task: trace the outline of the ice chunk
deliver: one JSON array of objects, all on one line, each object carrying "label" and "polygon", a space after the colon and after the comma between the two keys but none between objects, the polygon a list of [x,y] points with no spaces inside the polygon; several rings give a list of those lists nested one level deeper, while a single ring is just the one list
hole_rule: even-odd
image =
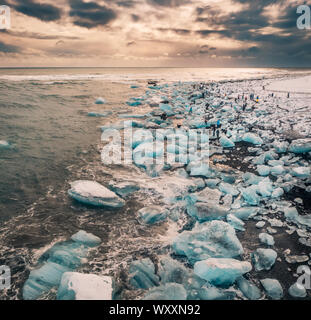
[{"label": "ice chunk", "polygon": [[194,299],[207,300],[232,300],[236,297],[236,293],[233,291],[226,290],[214,287],[215,286],[206,285],[196,291],[196,295],[192,298]]},{"label": "ice chunk", "polygon": [[274,279],[270,279],[268,278],[266,279],[260,280],[262,285],[264,288],[266,292],[269,297],[275,300],[278,300],[282,298],[283,296],[283,290],[281,285],[278,280]]},{"label": "ice chunk", "polygon": [[285,141],[286,142],[275,141],[273,144],[273,146],[277,153],[283,153],[287,152],[288,146],[289,148],[289,143]]},{"label": "ice chunk", "polygon": [[11,147],[9,146],[11,146],[9,142],[2,140],[0,140],[0,149],[7,149]]},{"label": "ice chunk", "polygon": [[256,271],[268,270],[272,269],[271,268],[275,263],[277,257],[277,253],[274,250],[270,249],[265,249],[259,248],[253,253],[252,254],[252,260]]},{"label": "ice chunk", "polygon": [[239,195],[240,192],[238,191],[236,187],[232,186],[231,184],[222,182],[219,186],[219,190],[225,194],[231,194],[229,195],[235,196]]},{"label": "ice chunk", "polygon": [[265,226],[265,222],[264,221],[260,221],[256,224],[256,228],[260,228],[259,229],[264,227]]},{"label": "ice chunk", "polygon": [[262,181],[263,181],[264,178],[253,174],[248,172],[244,174],[243,173],[243,178],[244,182],[250,185],[257,185]]},{"label": "ice chunk", "polygon": [[195,263],[194,268],[194,273],[201,278],[207,281],[213,285],[218,286],[227,287],[231,285],[235,282],[237,278],[248,272],[252,270],[252,265],[248,262],[242,262],[238,260],[233,259],[221,258],[211,258],[206,260],[200,261]]},{"label": "ice chunk", "polygon": [[296,282],[296,283],[291,286],[288,291],[291,296],[295,298],[304,298],[308,295],[307,294],[306,290],[304,286]]},{"label": "ice chunk", "polygon": [[82,230],[75,234],[71,237],[72,240],[79,243],[84,244],[90,247],[98,246],[101,242],[101,239],[98,237],[90,233],[88,233]]},{"label": "ice chunk", "polygon": [[168,213],[168,211],[159,206],[148,206],[150,207],[146,207],[139,210],[138,213],[139,218],[146,224],[153,224],[164,221],[167,217]]},{"label": "ice chunk", "polygon": [[57,294],[57,299],[60,300],[112,300],[113,286],[113,282],[111,277],[107,276],[100,276],[92,274],[85,274],[74,272],[65,272],[62,276],[59,288]]},{"label": "ice chunk", "polygon": [[269,178],[265,178],[265,179],[261,181],[258,185],[257,192],[259,194],[263,197],[269,197],[271,196],[274,189],[272,183]]},{"label": "ice chunk", "polygon": [[277,189],[273,190],[271,197],[274,198],[278,198],[282,196],[283,194],[284,196],[284,190],[281,188],[275,188]]},{"label": "ice chunk", "polygon": [[200,163],[195,166],[191,166],[190,176],[202,176],[207,178],[211,178],[215,177],[215,173],[210,167],[209,169],[209,165],[205,163]]},{"label": "ice chunk", "polygon": [[248,142],[253,144],[256,145],[261,145],[263,144],[263,140],[258,136],[252,133],[247,133],[243,136],[242,140],[245,142]]},{"label": "ice chunk", "polygon": [[217,179],[206,179],[205,182],[207,187],[212,189],[216,189],[218,184],[219,184],[220,180],[216,178]]},{"label": "ice chunk", "polygon": [[160,263],[158,271],[158,275],[160,276],[161,282],[162,284],[167,283],[177,283],[182,284],[186,286],[190,275],[189,272],[186,267],[176,260],[173,259],[167,256],[168,257],[163,257],[160,261]]},{"label": "ice chunk", "polygon": [[104,98],[100,97],[96,99],[95,104],[105,104],[105,102],[106,102]]},{"label": "ice chunk", "polygon": [[150,259],[151,258],[148,258],[144,259],[132,262],[129,269],[129,275],[130,283],[133,287],[137,288],[146,289],[159,285],[159,278],[155,273],[155,267],[153,263]]},{"label": "ice chunk", "polygon": [[85,204],[96,206],[104,207],[117,208],[123,207],[125,205],[125,201],[117,196],[116,194],[100,184],[94,181],[81,180],[71,183],[71,188],[67,193],[74,199]]},{"label": "ice chunk", "polygon": [[242,220],[247,220],[252,217],[256,215],[258,210],[258,208],[254,207],[242,207],[242,208],[230,210],[232,211],[230,212],[238,218]]},{"label": "ice chunk", "polygon": [[303,215],[305,216],[300,215],[295,207],[288,207],[284,208],[284,214],[286,218],[289,222],[293,222],[297,224],[300,224],[305,225],[309,227],[311,227],[311,215]]},{"label": "ice chunk", "polygon": [[225,136],[223,135],[220,139],[220,143],[222,147],[227,148],[231,148],[235,147],[235,143]]},{"label": "ice chunk", "polygon": [[311,139],[299,139],[292,142],[289,148],[289,151],[294,153],[299,154],[307,153],[311,151]]},{"label": "ice chunk", "polygon": [[112,112],[110,111],[106,111],[108,112],[89,112],[88,115],[90,117],[106,117],[112,114]]},{"label": "ice chunk", "polygon": [[258,287],[253,284],[249,281],[245,279],[245,278],[241,276],[236,281],[239,288],[244,295],[244,296],[250,300],[256,300],[260,299],[261,295],[261,292],[258,288]]},{"label": "ice chunk", "polygon": [[176,254],[187,256],[191,263],[198,261],[207,259],[212,257],[219,258],[234,258],[240,256],[243,252],[242,245],[236,236],[234,228],[225,222],[214,220],[216,221],[206,222],[202,224],[198,224],[190,231],[184,231],[173,241],[172,248]]},{"label": "ice chunk", "polygon": [[270,167],[268,166],[262,165],[258,165],[257,168],[257,172],[258,172],[260,176],[268,176],[270,173]]},{"label": "ice chunk", "polygon": [[141,189],[140,188],[135,182],[128,182],[124,181],[126,182],[114,183],[116,182],[110,182],[109,185],[110,189],[120,196],[120,197],[125,198],[135,192]]},{"label": "ice chunk", "polygon": [[227,222],[237,230],[241,231],[245,231],[245,227],[244,229],[245,223],[234,215],[232,214],[228,214],[227,217]]},{"label": "ice chunk", "polygon": [[274,239],[272,236],[266,233],[260,233],[259,236],[260,242],[267,245],[272,246],[275,244]]},{"label": "ice chunk", "polygon": [[243,198],[249,205],[257,206],[260,202],[260,197],[257,193],[257,187],[255,186],[251,186],[247,188],[244,188],[241,190]]},{"label": "ice chunk", "polygon": [[282,165],[279,165],[271,167],[270,171],[272,175],[276,176],[279,175],[283,175],[285,172],[285,170],[283,166]]},{"label": "ice chunk", "polygon": [[151,289],[145,296],[142,300],[186,300],[187,298],[187,293],[185,289],[181,284],[173,283],[168,283],[166,284],[156,288]]},{"label": "ice chunk", "polygon": [[291,174],[296,177],[303,179],[308,178],[310,177],[310,173],[311,173],[310,167],[297,167],[299,168],[294,168],[293,167],[292,172]]}]

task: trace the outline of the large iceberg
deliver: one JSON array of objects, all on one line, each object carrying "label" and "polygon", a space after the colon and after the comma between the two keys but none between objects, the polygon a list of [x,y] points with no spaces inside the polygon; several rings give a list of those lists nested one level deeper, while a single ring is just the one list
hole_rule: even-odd
[{"label": "large iceberg", "polygon": [[206,260],[200,261],[195,263],[194,268],[194,273],[201,278],[207,281],[213,285],[219,286],[228,287],[234,283],[237,278],[248,272],[252,270],[252,265],[248,262],[225,258],[211,258]]},{"label": "large iceberg", "polygon": [[113,282],[111,277],[107,276],[100,276],[93,274],[85,274],[74,272],[65,272],[62,276],[59,288],[58,287],[57,298],[59,300],[112,300],[113,290]]},{"label": "large iceberg", "polygon": [[172,246],[175,253],[179,255],[187,256],[190,262],[195,263],[196,261],[205,260],[211,258],[232,258],[239,257],[243,252],[242,246],[236,235],[234,228],[225,222],[216,220],[214,221],[206,222],[202,224],[196,224],[192,231],[184,231],[174,240]]},{"label": "large iceberg", "polygon": [[71,188],[67,193],[74,199],[85,204],[102,207],[119,208],[125,206],[125,201],[118,196],[113,192],[95,181],[79,180],[71,183]]}]

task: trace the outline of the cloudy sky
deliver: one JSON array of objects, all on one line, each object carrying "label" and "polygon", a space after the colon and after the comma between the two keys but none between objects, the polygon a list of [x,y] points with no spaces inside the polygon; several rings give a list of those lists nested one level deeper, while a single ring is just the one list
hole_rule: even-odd
[{"label": "cloudy sky", "polygon": [[174,0],[101,0],[97,1],[81,0],[0,0],[0,5],[8,5],[11,9],[11,30],[0,30],[0,66],[102,66],[106,67],[127,66],[234,67],[256,66],[296,67],[311,66],[311,30],[299,30],[296,26],[297,15],[296,8],[307,1],[302,0]]}]

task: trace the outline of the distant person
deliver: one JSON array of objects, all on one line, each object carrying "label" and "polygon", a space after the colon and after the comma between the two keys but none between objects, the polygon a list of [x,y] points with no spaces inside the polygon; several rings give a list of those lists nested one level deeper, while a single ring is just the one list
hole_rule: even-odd
[{"label": "distant person", "polygon": [[288,91],[287,98],[290,98],[290,93]]},{"label": "distant person", "polygon": [[168,114],[164,113],[161,115],[161,119],[165,121],[167,120],[167,115]]}]

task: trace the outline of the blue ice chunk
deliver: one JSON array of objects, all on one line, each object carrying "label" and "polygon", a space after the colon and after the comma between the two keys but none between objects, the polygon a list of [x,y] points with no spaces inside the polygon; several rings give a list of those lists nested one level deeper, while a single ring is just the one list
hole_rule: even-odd
[{"label": "blue ice chunk", "polygon": [[275,141],[273,144],[273,146],[277,153],[286,153],[288,149],[289,145],[289,143],[285,141],[286,142]]},{"label": "blue ice chunk", "polygon": [[220,183],[220,180],[217,178],[213,179],[206,179],[205,182],[207,187],[211,189],[216,189],[218,184]]},{"label": "blue ice chunk", "polygon": [[281,160],[269,160],[268,163],[268,165],[273,167],[278,166],[284,166],[284,162]]},{"label": "blue ice chunk", "polygon": [[84,244],[90,247],[98,246],[101,242],[101,239],[98,237],[94,235],[83,230],[81,230],[75,234],[71,237],[72,240],[79,243]]},{"label": "blue ice chunk", "polygon": [[232,214],[228,214],[226,218],[228,223],[237,230],[241,231],[245,231],[245,227],[244,229],[245,223],[234,215]]},{"label": "blue ice chunk", "polygon": [[257,189],[257,193],[261,195],[263,197],[269,197],[271,196],[274,189],[273,185],[269,178],[265,178],[265,179],[261,181],[258,185]]},{"label": "blue ice chunk", "polygon": [[28,279],[25,284],[23,288],[23,299],[28,300],[35,300],[39,298],[43,293],[47,292],[52,288],[59,285],[63,273],[71,270],[70,268],[51,262],[47,262],[49,263],[44,264],[41,268],[31,271]]},{"label": "blue ice chunk", "polygon": [[311,139],[299,139],[292,142],[289,148],[289,151],[294,153],[299,154],[307,153],[311,151]]},{"label": "blue ice chunk", "polygon": [[187,213],[191,216],[195,218],[200,222],[208,221],[212,220],[221,219],[226,217],[229,211],[226,207],[216,204],[218,203],[212,202],[196,202],[191,199],[192,198],[187,197]]},{"label": "blue ice chunk", "polygon": [[260,233],[259,236],[260,242],[267,245],[272,246],[276,243],[275,242],[273,236],[270,235],[266,233]]},{"label": "blue ice chunk", "polygon": [[268,166],[262,165],[258,165],[257,168],[257,172],[258,172],[260,176],[268,176],[270,173],[270,167]]},{"label": "blue ice chunk", "polygon": [[265,178],[256,175],[252,173],[246,172],[248,173],[243,174],[243,178],[244,182],[250,185],[257,185]]},{"label": "blue ice chunk", "polygon": [[261,198],[260,197],[257,193],[257,186],[251,186],[247,188],[243,188],[241,191],[243,198],[249,205],[256,206],[260,203]]},{"label": "blue ice chunk", "polygon": [[275,263],[277,256],[277,252],[271,249],[264,249],[260,248],[253,252],[252,255],[252,261],[254,265],[256,271],[269,270],[270,270]]},{"label": "blue ice chunk", "polygon": [[135,192],[140,190],[140,187],[135,182],[131,182],[123,181],[125,182],[115,183],[113,182],[109,184],[109,188],[121,197],[124,198],[134,193]]},{"label": "blue ice chunk", "polygon": [[202,176],[208,178],[214,178],[216,174],[214,170],[210,168],[208,164],[200,162],[198,163],[196,162],[195,164],[193,161],[188,165],[187,169],[190,168],[190,176]]},{"label": "blue ice chunk", "polygon": [[258,211],[258,208],[254,207],[241,207],[243,208],[234,209],[230,210],[232,211],[230,212],[238,218],[242,220],[247,220],[252,217],[256,215]]},{"label": "blue ice chunk", "polygon": [[129,88],[134,89],[141,87],[138,85],[130,85],[132,86]]},{"label": "blue ice chunk", "polygon": [[280,300],[283,296],[283,289],[281,285],[278,280],[274,279],[270,279],[269,278],[261,280],[260,280],[262,285],[264,288],[266,292],[269,297],[275,300]]},{"label": "blue ice chunk", "polygon": [[240,192],[237,189],[237,188],[232,185],[231,184],[222,182],[221,184],[220,182],[219,189],[220,191],[225,194],[229,194],[233,196],[235,196],[239,195]]},{"label": "blue ice chunk", "polygon": [[168,211],[159,206],[149,206],[151,207],[146,207],[139,210],[138,213],[139,218],[143,221],[143,223],[151,225],[152,224],[158,223],[163,221],[167,218],[168,214]]},{"label": "blue ice chunk", "polygon": [[125,206],[125,201],[118,196],[113,192],[95,181],[79,180],[71,183],[71,188],[68,192],[69,196],[76,200],[85,204],[96,206],[103,207],[119,208]]},{"label": "blue ice chunk", "polygon": [[168,104],[160,104],[160,109],[164,112],[168,113],[172,112],[172,107]]},{"label": "blue ice chunk", "polygon": [[11,146],[9,142],[2,140],[0,140],[0,149],[9,149]]},{"label": "blue ice chunk", "polygon": [[174,239],[172,246],[174,252],[178,255],[187,256],[188,260],[193,263],[197,261],[204,260],[212,257],[221,258],[232,258],[240,256],[243,252],[242,246],[236,235],[234,228],[225,222],[216,220],[214,221],[206,222],[202,224],[196,224],[194,228],[190,231],[183,231],[178,237]]},{"label": "blue ice chunk", "polygon": [[133,287],[143,289],[148,289],[152,287],[160,285],[159,284],[159,278],[155,273],[155,267],[153,263],[150,259],[151,258],[148,258],[144,259],[132,262],[129,269],[129,275],[130,283]]},{"label": "blue ice chunk", "polygon": [[144,297],[143,300],[186,300],[187,298],[187,292],[184,287],[183,285],[175,283],[167,283],[167,284],[159,286],[159,287],[151,289],[148,292]]},{"label": "blue ice chunk", "polygon": [[140,101],[128,101],[126,102],[128,106],[136,107],[142,105],[142,102]]},{"label": "blue ice chunk", "polygon": [[105,104],[105,102],[106,102],[104,98],[100,97],[96,99],[95,104]]},{"label": "blue ice chunk", "polygon": [[211,258],[206,260],[200,261],[195,263],[194,268],[194,273],[201,278],[207,281],[211,284],[216,286],[227,287],[233,284],[236,280],[238,278],[244,274],[251,271],[253,266],[248,262],[225,258]]},{"label": "blue ice chunk", "polygon": [[225,136],[223,135],[220,139],[220,143],[222,147],[227,148],[231,148],[235,147],[235,143]]},{"label": "blue ice chunk", "polygon": [[203,287],[196,291],[196,295],[194,298],[201,300],[206,300],[210,301],[215,300],[232,300],[236,297],[236,293],[233,291],[225,290],[209,285]]},{"label": "blue ice chunk", "polygon": [[283,194],[284,196],[284,192],[283,188],[279,188],[281,187],[277,188],[272,192],[272,193],[271,197],[274,198],[278,198],[282,196]]},{"label": "blue ice chunk", "polygon": [[240,290],[243,294],[244,296],[250,300],[256,300],[260,299],[261,295],[261,292],[258,287],[253,284],[249,281],[247,280],[243,277],[239,277],[237,280],[237,284]]},{"label": "blue ice chunk", "polygon": [[112,112],[110,111],[106,111],[108,112],[89,112],[88,115],[90,117],[106,117],[112,114]]},{"label": "blue ice chunk", "polygon": [[245,142],[251,143],[255,145],[261,145],[263,144],[263,140],[258,136],[252,133],[247,133],[243,136],[242,140]]},{"label": "blue ice chunk", "polygon": [[295,207],[288,207],[284,208],[284,214],[287,221],[295,223],[299,225],[300,224],[310,227],[311,227],[311,215],[303,215],[305,216],[300,215]]},{"label": "blue ice chunk", "polygon": [[161,284],[168,283],[177,283],[182,284],[185,286],[189,285],[188,282],[190,275],[190,273],[188,269],[182,264],[178,261],[171,258],[167,256],[168,257],[163,257],[160,261],[158,272],[157,272],[161,280]]},{"label": "blue ice chunk", "polygon": [[311,174],[311,171],[310,167],[296,167],[298,168],[293,168],[291,173],[292,175],[293,176],[303,179],[309,178]]}]

